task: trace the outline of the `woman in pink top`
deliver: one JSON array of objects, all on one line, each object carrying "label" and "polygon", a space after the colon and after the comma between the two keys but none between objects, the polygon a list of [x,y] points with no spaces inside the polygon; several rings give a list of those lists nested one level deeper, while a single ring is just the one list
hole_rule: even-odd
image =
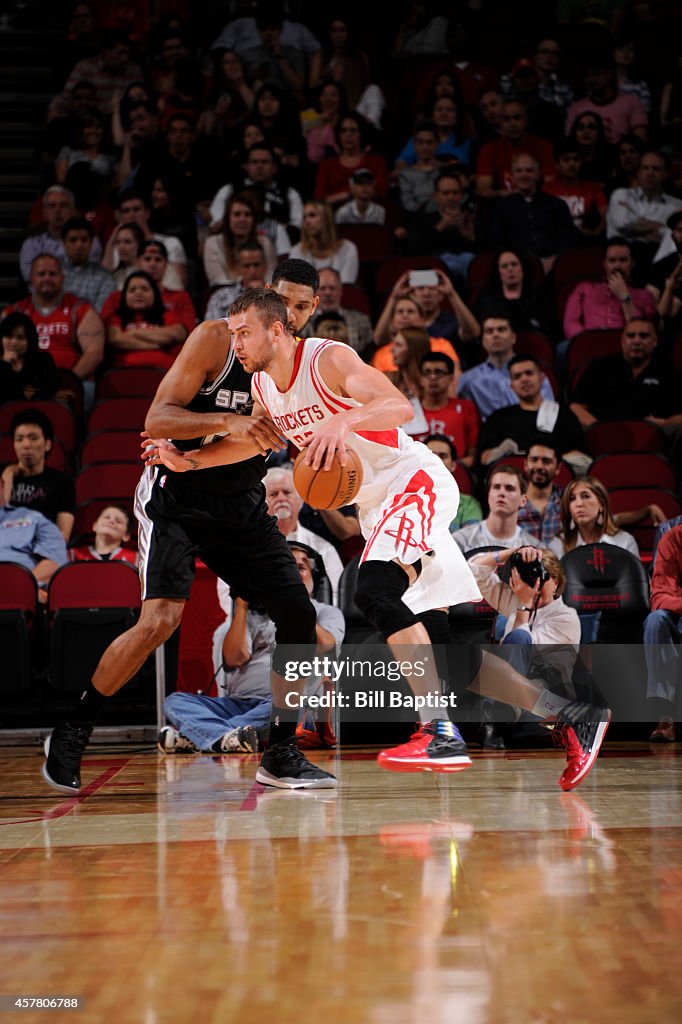
[{"label": "woman in pink top", "polygon": [[345,93],[341,84],[333,81],[326,81],[319,87],[315,107],[319,114],[318,119],[305,134],[308,160],[315,164],[319,164],[324,158],[339,153],[339,148],[336,138],[336,127],[347,108]]}]

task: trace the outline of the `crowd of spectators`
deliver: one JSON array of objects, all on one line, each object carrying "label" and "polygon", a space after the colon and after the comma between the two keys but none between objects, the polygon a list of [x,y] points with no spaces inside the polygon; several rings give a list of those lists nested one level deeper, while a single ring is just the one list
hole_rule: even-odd
[{"label": "crowd of spectators", "polygon": [[[339,338],[394,380],[416,408],[411,431],[466,477],[466,515],[453,516],[453,533],[468,544],[548,545],[558,554],[579,537],[624,542],[611,518],[585,530],[577,518],[568,533],[562,510],[587,488],[598,504],[587,432],[594,422],[636,418],[657,424],[666,436],[666,458],[682,474],[682,393],[675,374],[682,365],[682,87],[680,83],[679,16],[664,3],[510,3],[404,3],[376,44],[352,4],[344,16],[272,0],[254,5],[234,3],[211,36],[185,5],[157,5],[156,14],[130,20],[105,4],[78,3],[69,17],[68,44],[55,59],[55,85],[36,150],[43,180],[16,260],[22,286],[0,315],[0,401],[63,398],[61,370],[80,378],[87,413],[98,381],[112,366],[169,368],[197,322],[223,315],[243,288],[269,281],[282,257],[305,258],[320,271],[320,305],[305,332]],[[358,537],[352,510],[326,521],[305,507],[279,519],[297,539],[324,540],[333,586]],[[593,330],[621,335],[610,356],[586,359],[579,380],[570,374],[573,339]],[[27,469],[20,451],[2,475],[6,501],[13,503],[45,469]],[[107,533],[109,550],[126,543],[130,524],[109,517],[97,527]],[[561,491],[554,479],[562,463],[582,486]],[[49,449],[50,429],[35,415],[37,443]],[[64,508],[48,515],[69,541]],[[15,444],[25,445],[25,422],[12,427]],[[494,473],[511,456],[523,458],[522,466]],[[650,502],[645,512],[655,524],[664,514]]]}]

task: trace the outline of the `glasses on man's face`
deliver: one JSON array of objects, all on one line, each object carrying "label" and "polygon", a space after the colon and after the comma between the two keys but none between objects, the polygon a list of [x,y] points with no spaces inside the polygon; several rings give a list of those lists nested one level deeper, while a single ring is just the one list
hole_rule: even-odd
[{"label": "glasses on man's face", "polygon": [[650,333],[646,331],[642,331],[640,332],[627,332],[625,335],[626,339],[630,340],[637,339],[647,340],[652,340],[652,337]]},{"label": "glasses on man's face", "polygon": [[447,376],[451,376],[450,375],[447,370],[435,368],[433,369],[422,369],[422,376],[427,377],[432,377],[439,378]]}]

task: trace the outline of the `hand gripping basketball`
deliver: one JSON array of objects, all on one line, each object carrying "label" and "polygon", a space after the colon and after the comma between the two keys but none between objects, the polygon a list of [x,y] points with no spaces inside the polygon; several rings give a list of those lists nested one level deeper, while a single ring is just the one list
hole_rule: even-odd
[{"label": "hand gripping basketball", "polygon": [[362,484],[363,473],[360,458],[352,448],[346,447],[347,462],[345,466],[341,465],[336,451],[330,469],[315,469],[311,466],[304,464],[305,449],[297,456],[293,468],[293,476],[294,484],[303,501],[314,508],[326,510],[337,509],[352,503]]}]

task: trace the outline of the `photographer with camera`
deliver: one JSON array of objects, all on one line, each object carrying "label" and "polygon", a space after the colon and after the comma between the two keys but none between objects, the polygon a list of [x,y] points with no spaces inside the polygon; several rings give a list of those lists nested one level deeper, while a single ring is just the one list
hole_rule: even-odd
[{"label": "photographer with camera", "polygon": [[481,592],[490,605],[507,618],[501,643],[514,649],[505,652],[505,658],[522,674],[527,675],[533,660],[532,645],[552,646],[552,651],[543,652],[543,659],[558,671],[564,685],[569,684],[580,641],[580,621],[575,610],[566,606],[561,597],[565,586],[565,576],[559,559],[549,549],[524,546],[474,554],[469,562]]}]

